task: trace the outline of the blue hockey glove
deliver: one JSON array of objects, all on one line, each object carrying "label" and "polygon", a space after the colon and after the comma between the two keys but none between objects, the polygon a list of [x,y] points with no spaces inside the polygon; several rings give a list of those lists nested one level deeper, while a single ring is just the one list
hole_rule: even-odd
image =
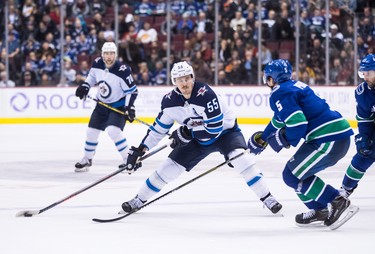
[{"label": "blue hockey glove", "polygon": [[[142,162],[138,161],[140,157],[141,157],[145,154],[144,150],[145,146],[143,145],[141,145],[137,148],[133,146],[129,149],[128,156],[126,164],[126,172],[128,172],[130,174],[134,172],[139,168],[142,167]],[[120,167],[122,166],[121,164]]]},{"label": "blue hockey glove", "polygon": [[355,142],[357,151],[359,155],[365,158],[369,157],[373,152],[371,148],[371,146],[373,142],[371,139],[369,139],[367,135],[361,134],[357,134],[355,137]]},{"label": "blue hockey glove", "polygon": [[263,131],[257,131],[259,132],[255,132],[249,139],[247,145],[250,150],[250,152],[257,155],[264,151],[268,144],[268,143],[260,139],[263,133]]},{"label": "blue hockey glove", "polygon": [[290,146],[290,145],[286,138],[286,132],[284,128],[282,128],[272,133],[267,137],[267,141],[274,151],[278,153],[282,148],[289,148]]},{"label": "blue hockey glove", "polygon": [[170,145],[171,148],[175,148],[178,146],[184,146],[188,144],[193,138],[192,137],[191,130],[188,129],[187,126],[182,126],[172,132],[169,139],[173,139],[173,141]]},{"label": "blue hockey glove", "polygon": [[125,115],[123,116],[125,116],[125,120],[130,122],[131,123],[133,122],[136,116],[135,111],[135,107],[133,106],[127,106],[124,111]]},{"label": "blue hockey glove", "polygon": [[83,99],[85,99],[89,92],[90,86],[86,83],[85,83],[81,84],[81,85],[77,87],[75,94],[78,97],[82,100]]}]

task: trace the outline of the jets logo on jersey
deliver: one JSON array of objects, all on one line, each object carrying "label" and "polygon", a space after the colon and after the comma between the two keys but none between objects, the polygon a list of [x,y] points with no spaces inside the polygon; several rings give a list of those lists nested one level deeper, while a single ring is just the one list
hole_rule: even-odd
[{"label": "jets logo on jersey", "polygon": [[188,118],[183,121],[185,125],[187,125],[189,127],[193,127],[202,126],[204,123],[202,118],[200,117],[194,118],[196,117],[191,117],[189,118]]},{"label": "jets logo on jersey", "polygon": [[127,67],[125,65],[121,65],[119,69],[119,71],[125,71]]},{"label": "jets logo on jersey", "polygon": [[164,96],[169,99],[171,99],[171,96],[172,92],[169,93]]},{"label": "jets logo on jersey", "polygon": [[206,86],[204,86],[200,88],[197,93],[197,97],[201,95],[204,96],[204,95],[207,91]]},{"label": "jets logo on jersey", "polygon": [[111,94],[111,88],[107,82],[103,80],[102,80],[98,82],[98,86],[100,95],[102,98],[108,98]]}]

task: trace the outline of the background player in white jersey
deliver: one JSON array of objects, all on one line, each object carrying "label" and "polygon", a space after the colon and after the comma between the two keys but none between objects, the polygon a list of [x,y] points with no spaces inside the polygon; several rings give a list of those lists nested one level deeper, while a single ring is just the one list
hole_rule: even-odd
[{"label": "background player in white jersey", "polygon": [[[295,218],[297,226],[310,226],[314,224],[329,226],[335,230],[354,214],[349,209],[350,201],[343,197],[337,189],[321,180],[317,173],[335,164],[346,155],[350,145],[350,137],[353,132],[347,120],[342,117],[340,113],[331,109],[324,99],[318,97],[312,89],[305,83],[291,79],[292,67],[287,60],[279,59],[272,61],[265,66],[263,80],[266,85],[272,89],[270,99],[270,106],[274,113],[273,118],[264,130],[254,133],[248,142],[250,150],[259,154],[265,149],[268,143],[274,151],[278,152],[282,149],[298,145],[303,138],[304,141],[286,165],[282,173],[284,182],[295,191],[300,200],[311,210],[305,213],[297,214]],[[347,208],[349,217],[345,216],[340,217]],[[328,208],[331,203],[331,209]]]},{"label": "background player in white jersey", "polygon": [[352,159],[351,163],[347,170],[342,183],[342,188],[346,196],[349,196],[355,189],[367,170],[375,162],[375,54],[370,54],[363,58],[360,64],[358,72],[359,76],[365,80],[360,84],[359,84],[355,92],[355,96],[357,105],[356,109],[357,113],[356,117],[358,124],[358,133],[355,137],[355,141],[357,152]]},{"label": "background player in white jersey", "polygon": [[[189,171],[208,155],[214,152],[219,152],[226,158],[231,158],[246,150],[247,146],[242,133],[237,124],[236,117],[224,102],[211,88],[208,84],[196,81],[193,69],[186,61],[174,64],[171,73],[172,84],[178,86],[163,97],[161,104],[161,110],[152,126],[148,130],[139,147],[131,146],[127,163],[123,165],[131,173],[142,165],[136,162],[146,151],[154,147],[168,132],[173,125],[175,121],[181,125],[169,137],[174,140],[171,145],[173,149],[166,160],[145,182],[138,192],[134,199],[122,204],[122,208],[126,213],[136,210],[167,184],[177,178],[185,171]],[[270,193],[262,174],[255,165],[254,156],[247,153],[233,160],[230,165],[243,177],[248,185],[272,213],[277,213],[282,207]]]},{"label": "background player in white jersey", "polygon": [[125,116],[103,106],[98,103],[93,112],[89,121],[84,149],[84,156],[81,161],[75,164],[75,172],[86,172],[92,164],[92,159],[95,153],[98,143],[99,134],[105,130],[113,141],[123,160],[127,160],[128,146],[127,141],[122,131],[124,128],[126,121],[133,122],[135,117],[135,110],[134,103],[137,96],[137,88],[132,77],[132,72],[130,67],[117,60],[117,48],[114,42],[105,42],[102,47],[102,56],[95,59],[87,77],[84,83],[77,88],[75,95],[81,99],[85,99],[88,94],[91,87],[98,86],[97,95],[97,99],[109,105],[114,108],[121,110],[125,112]]}]

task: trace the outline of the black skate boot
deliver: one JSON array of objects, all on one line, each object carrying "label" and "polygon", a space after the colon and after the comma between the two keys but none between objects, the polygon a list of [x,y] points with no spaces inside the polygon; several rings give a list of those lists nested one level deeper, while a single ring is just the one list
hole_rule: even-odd
[{"label": "black skate boot", "polygon": [[329,212],[329,214],[326,220],[325,221],[325,225],[328,226],[332,225],[335,222],[339,219],[341,215],[350,205],[350,200],[349,200],[344,197],[340,195],[339,194],[331,203],[331,208]]},{"label": "black skate boot", "polygon": [[329,212],[327,208],[323,208],[325,209],[317,210],[310,210],[309,212],[297,214],[295,218],[296,224],[297,226],[304,227],[310,227],[323,226],[326,219],[327,219]]},{"label": "black skate boot", "polygon": [[89,171],[89,169],[92,165],[92,159],[87,159],[89,158],[84,157],[81,161],[76,163],[75,166],[75,172],[85,172]]},{"label": "black skate boot", "polygon": [[144,201],[139,198],[138,199],[138,194],[137,196],[129,201],[123,203],[122,205],[122,209],[123,211],[118,212],[121,213],[128,213],[137,211],[142,205],[148,201]]},{"label": "black skate boot", "polygon": [[281,210],[282,206],[271,194],[269,194],[265,196],[267,197],[262,198],[261,200],[268,209],[274,214],[278,213]]}]

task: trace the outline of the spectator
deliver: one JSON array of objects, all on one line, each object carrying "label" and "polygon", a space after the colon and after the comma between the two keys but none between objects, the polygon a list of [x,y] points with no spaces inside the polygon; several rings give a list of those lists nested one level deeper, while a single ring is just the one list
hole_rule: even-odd
[{"label": "spectator", "polygon": [[237,31],[238,28],[242,29],[243,32],[246,28],[246,19],[242,16],[242,12],[240,11],[236,11],[233,19],[231,19],[230,23],[230,27],[235,31]]},{"label": "spectator", "polygon": [[185,40],[184,42],[184,46],[182,50],[178,53],[178,57],[182,60],[180,61],[185,61],[190,62],[192,58],[194,53],[192,49],[190,40]]},{"label": "spectator", "polygon": [[143,29],[140,30],[137,35],[137,40],[144,44],[149,44],[149,43],[157,41],[157,31],[153,28],[151,26],[149,22],[145,22],[144,25]]},{"label": "spectator", "polygon": [[75,85],[76,75],[76,69],[75,71],[72,67],[72,61],[69,59],[64,60],[64,65],[63,78],[64,78],[67,85],[71,86]]},{"label": "spectator", "polygon": [[148,16],[152,15],[153,12],[155,8],[155,5],[148,0],[142,0],[140,4],[137,4],[139,5],[135,7],[135,14],[139,15],[140,16]]},{"label": "spectator", "polygon": [[182,15],[182,19],[178,22],[177,27],[177,33],[182,34],[183,34],[187,37],[185,38],[189,38],[190,33],[192,33],[194,28],[194,24],[192,20],[190,19],[190,15],[189,13],[185,13]]},{"label": "spectator", "polygon": [[19,85],[19,86],[26,87],[34,87],[38,85],[38,82],[35,76],[31,75],[34,74],[30,71],[26,71],[22,73],[21,79]]},{"label": "spectator", "polygon": [[220,70],[218,73],[218,84],[216,85],[227,85],[231,84],[231,83],[227,77],[226,78],[226,74],[224,70]]},{"label": "spectator", "polygon": [[170,4],[170,8],[172,12],[176,13],[177,16],[179,16],[183,14],[185,7],[185,1],[179,0],[172,0]]},{"label": "spectator", "polygon": [[90,5],[85,1],[87,0],[76,0],[74,4],[73,3],[72,11],[74,15],[75,16],[80,15],[87,16],[90,11]]},{"label": "spectator", "polygon": [[213,25],[212,21],[206,18],[206,13],[202,11],[200,11],[198,17],[198,18],[196,22],[196,32],[208,33],[212,33],[213,31]]},{"label": "spectator", "polygon": [[157,63],[156,61],[155,68],[156,68],[154,72],[152,74],[151,81],[152,79],[152,84],[156,86],[159,85],[166,85],[167,81],[167,72],[166,67],[165,69],[162,61],[158,61]]},{"label": "spectator", "polygon": [[4,71],[3,70],[0,74],[0,88],[11,87],[15,87],[15,82],[11,80],[10,79],[6,80],[6,72]]}]

